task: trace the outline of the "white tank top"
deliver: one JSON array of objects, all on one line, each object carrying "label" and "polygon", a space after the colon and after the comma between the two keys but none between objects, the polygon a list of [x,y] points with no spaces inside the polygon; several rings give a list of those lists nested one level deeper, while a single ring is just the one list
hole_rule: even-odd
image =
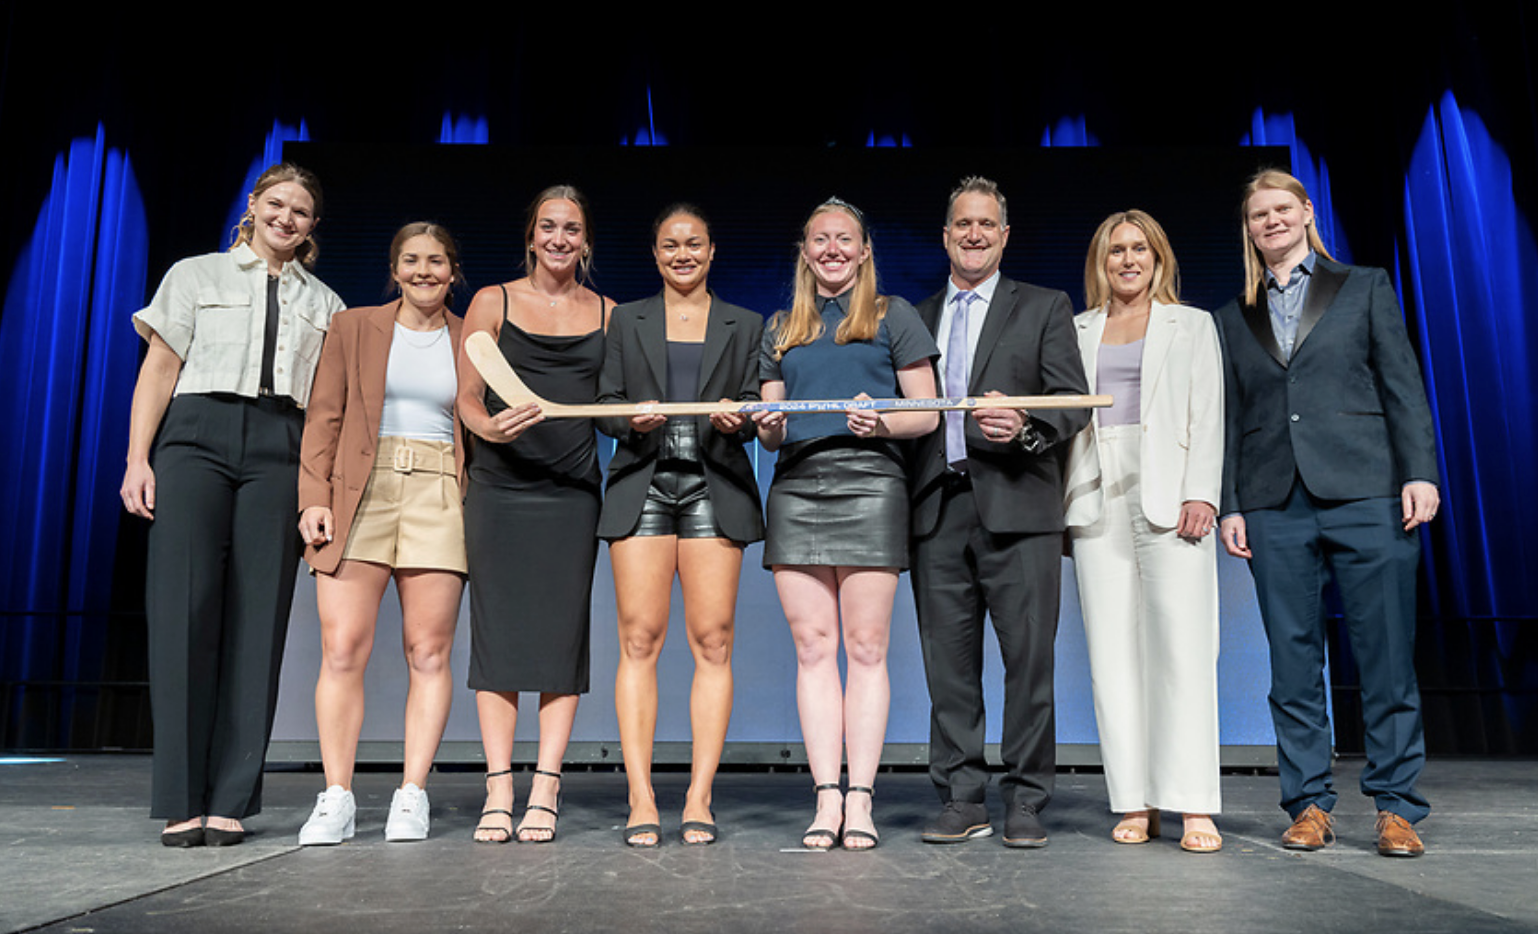
[{"label": "white tank top", "polygon": [[385,394],[380,431],[381,436],[440,441],[453,441],[453,407],[457,390],[455,365],[448,326],[429,332],[413,331],[396,322],[387,368]]}]

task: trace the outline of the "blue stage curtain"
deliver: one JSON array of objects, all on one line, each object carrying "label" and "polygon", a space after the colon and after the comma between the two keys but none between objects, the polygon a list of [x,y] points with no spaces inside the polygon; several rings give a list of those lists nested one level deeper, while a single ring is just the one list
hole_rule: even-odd
[{"label": "blue stage curtain", "polygon": [[[6,456],[0,459],[0,513],[9,518],[0,527],[0,625],[0,678],[7,682],[100,682],[107,651],[107,614],[121,511],[118,495],[126,450],[128,415],[140,344],[128,320],[144,298],[147,234],[144,211],[129,159],[108,147],[100,127],[94,139],[78,139],[55,162],[52,183],[31,238],[12,273],[0,325],[0,432]],[[69,745],[78,692],[89,688],[13,688],[1,702],[7,746],[56,749]]]},{"label": "blue stage curtain", "polygon": [[1421,664],[1423,691],[1442,690],[1450,695],[1446,710],[1428,710],[1428,736],[1435,726],[1461,751],[1477,753],[1531,749],[1538,725],[1530,689],[1538,639],[1533,626],[1538,606],[1538,552],[1526,522],[1538,515],[1538,489],[1530,474],[1538,454],[1538,376],[1538,327],[1532,319],[1538,308],[1529,280],[1538,262],[1532,230],[1516,208],[1510,161],[1475,111],[1463,109],[1450,91],[1429,109],[1406,172],[1403,194],[1406,236],[1398,275],[1426,376],[1438,433],[1443,506],[1426,535],[1430,613],[1438,617],[1433,631],[1435,670]]}]

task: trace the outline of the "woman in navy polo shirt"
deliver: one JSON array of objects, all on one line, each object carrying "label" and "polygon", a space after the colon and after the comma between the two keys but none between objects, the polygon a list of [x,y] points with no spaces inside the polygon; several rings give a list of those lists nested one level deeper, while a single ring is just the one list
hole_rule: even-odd
[{"label": "woman in navy polo shirt", "polygon": [[[932,432],[939,421],[935,412],[881,413],[852,409],[841,413],[757,413],[761,444],[780,453],[768,499],[764,566],[771,568],[798,654],[797,697],[803,737],[817,795],[817,814],[801,841],[809,849],[872,849],[878,841],[872,817],[872,785],[883,746],[890,696],[886,665],[891,613],[900,572],[908,565],[908,496],[896,440]],[[760,372],[764,400],[934,397],[933,361],[939,351],[912,306],[900,298],[879,295],[869,232],[858,209],[832,198],[811,213],[799,251],[792,308],[776,315],[766,327]],[[848,753],[849,800],[839,792],[840,763]],[[841,684],[838,660],[841,633],[847,661],[847,685]]]}]

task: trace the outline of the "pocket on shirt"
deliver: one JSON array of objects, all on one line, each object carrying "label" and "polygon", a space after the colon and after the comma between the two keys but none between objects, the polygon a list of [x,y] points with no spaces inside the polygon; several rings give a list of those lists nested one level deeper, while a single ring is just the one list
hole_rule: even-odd
[{"label": "pocket on shirt", "polygon": [[204,342],[227,344],[246,344],[250,339],[250,329],[252,310],[251,296],[244,292],[232,292],[210,287],[198,290],[194,312],[193,343]]},{"label": "pocket on shirt", "polygon": [[294,311],[296,322],[296,331],[292,337],[294,341],[294,351],[300,357],[312,363],[318,363],[325,336],[329,326],[331,316],[328,308],[316,301],[306,300],[298,304]]}]

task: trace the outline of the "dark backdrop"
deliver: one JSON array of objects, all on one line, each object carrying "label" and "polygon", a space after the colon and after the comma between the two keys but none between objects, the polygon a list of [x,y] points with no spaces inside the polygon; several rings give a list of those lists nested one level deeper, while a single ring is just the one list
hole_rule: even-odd
[{"label": "dark backdrop", "polygon": [[[1262,142],[1283,145],[1329,211],[1333,247],[1355,262],[1388,267],[1402,297],[1438,417],[1447,508],[1428,533],[1419,663],[1435,752],[1538,753],[1538,586],[1529,531],[1538,521],[1531,471],[1537,383],[1530,272],[1538,261],[1532,234],[1538,142],[1530,5],[1499,1],[1415,18],[1299,11],[1237,15],[1234,22],[1181,21],[1154,7],[1062,13],[928,10],[871,26],[858,10],[657,10],[654,19],[603,17],[592,7],[488,17],[449,7],[400,16],[377,8],[344,13],[212,7],[185,23],[146,7],[100,14],[12,3],[4,13],[0,93],[0,256],[11,259],[0,339],[0,400],[5,449],[0,484],[0,737],[7,748],[143,747],[146,737],[139,553],[143,528],[120,520],[114,500],[137,346],[124,323],[174,259],[220,247],[246,176],[290,139],[376,148],[386,166],[396,154],[454,137],[543,152],[556,167],[645,143],[665,143],[700,158],[701,178],[720,170],[720,152],[825,154],[893,143],[917,154],[1094,145],[1107,182],[1167,219],[1164,153]],[[1022,274],[1078,293],[1077,258],[1089,231],[1052,228],[1048,199],[1013,199],[1011,260],[1028,264]],[[1334,670],[1342,748],[1355,746],[1352,666],[1343,651]],[[1232,288],[1232,271],[1187,280],[1194,299],[1211,304]],[[951,180],[934,177],[911,201],[921,220]],[[396,180],[404,204],[421,181],[404,172]],[[508,192],[554,179],[509,179]],[[620,275],[619,244],[601,267]],[[1030,268],[1059,249],[1064,262]]]},{"label": "dark backdrop", "polygon": [[1259,166],[1286,165],[1289,153],[1282,147],[932,149],[855,147],[568,147],[442,146],[398,147],[384,153],[351,143],[288,143],[284,155],[315,171],[325,186],[324,279],[350,305],[374,304],[386,298],[387,247],[395,231],[405,222],[430,218],[446,225],[458,239],[469,286],[460,293],[521,276],[523,221],[532,198],[551,183],[573,183],[591,203],[595,287],[618,302],[632,301],[657,292],[659,280],[650,250],[651,228],[658,212],[677,200],[691,201],[711,219],[718,257],[711,274],[712,287],[729,300],[766,314],[788,306],[797,240],[812,208],[833,194],[860,207],[871,227],[882,290],[916,303],[931,294],[948,274],[940,236],[947,196],[960,177],[976,172],[996,180],[1006,194],[1011,231],[1002,269],[1011,277],[1067,291],[1082,305],[1084,258],[1091,236],[1105,216],[1137,205],[1160,219],[1178,253],[1187,304],[1213,309],[1237,292],[1243,280],[1233,194]]}]

